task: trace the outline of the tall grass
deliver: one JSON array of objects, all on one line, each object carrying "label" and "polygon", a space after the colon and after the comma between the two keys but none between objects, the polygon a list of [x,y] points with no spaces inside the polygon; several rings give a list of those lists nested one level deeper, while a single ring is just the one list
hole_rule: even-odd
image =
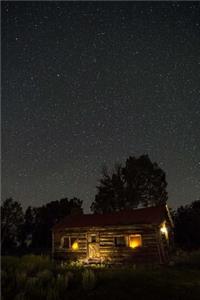
[{"label": "tall grass", "polygon": [[83,271],[82,276],[82,286],[84,290],[91,290],[95,288],[96,282],[96,277],[94,271],[90,270],[91,269],[87,269]]},{"label": "tall grass", "polygon": [[137,298],[141,299],[164,300],[172,299],[175,300],[193,300],[200,299],[200,252],[195,252],[194,255],[184,253],[180,254],[175,257],[173,266],[169,267],[146,268],[145,266],[138,267],[104,268],[85,268],[79,265],[57,264],[45,256],[38,256],[32,255],[19,258],[13,257],[2,257],[2,263],[1,283],[2,289],[2,299],[7,300],[59,300],[92,299],[99,300],[103,298],[127,300]]},{"label": "tall grass", "polygon": [[40,300],[44,300],[48,299],[57,300],[61,299],[65,294],[68,287],[69,281],[72,277],[71,273],[64,269],[60,266],[51,261],[49,257],[41,256],[29,255],[21,258],[11,257],[2,257],[2,296],[7,300]]}]

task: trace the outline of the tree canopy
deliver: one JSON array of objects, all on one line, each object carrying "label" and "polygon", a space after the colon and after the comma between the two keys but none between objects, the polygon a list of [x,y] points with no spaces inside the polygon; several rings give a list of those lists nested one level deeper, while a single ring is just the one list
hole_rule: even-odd
[{"label": "tree canopy", "polygon": [[175,232],[175,241],[178,246],[182,248],[191,250],[194,249],[199,249],[200,247],[200,200],[197,200],[188,205],[182,206],[177,209],[174,214]]},{"label": "tree canopy", "polygon": [[11,198],[9,198],[4,201],[3,202],[1,208],[1,245],[2,253],[6,253],[6,250],[10,249],[9,250],[10,252],[14,251],[14,249],[20,245],[22,229],[24,220],[23,210],[20,203],[19,203]]},{"label": "tree canopy", "polygon": [[127,208],[135,208],[139,206],[153,206],[166,203],[168,197],[166,189],[167,185],[165,173],[158,165],[156,162],[152,163],[148,155],[143,155],[138,158],[130,157],[126,160],[125,166],[119,165],[116,166],[112,174],[110,174],[105,167],[103,170],[99,186],[97,186],[97,193],[94,201],[91,206],[91,210],[96,213],[100,213],[118,211]]},{"label": "tree canopy", "polygon": [[53,201],[40,207],[28,207],[24,213],[20,203],[10,198],[3,201],[1,208],[1,225],[2,247],[2,253],[5,254],[28,252],[32,251],[36,253],[51,249],[51,231],[54,224],[59,221],[64,217],[70,214],[79,214],[83,213],[82,205],[82,201],[77,198],[67,199],[69,198],[64,198],[60,200]]},{"label": "tree canopy", "polygon": [[73,198],[69,200],[68,198],[63,198],[63,199],[51,202],[38,208],[34,208],[32,211],[33,215],[32,234],[32,242],[31,246],[36,249],[42,248],[47,249],[51,247],[51,242],[52,228],[54,224],[58,222],[63,218],[71,214],[79,214],[83,213],[82,205],[82,201],[77,198]]}]

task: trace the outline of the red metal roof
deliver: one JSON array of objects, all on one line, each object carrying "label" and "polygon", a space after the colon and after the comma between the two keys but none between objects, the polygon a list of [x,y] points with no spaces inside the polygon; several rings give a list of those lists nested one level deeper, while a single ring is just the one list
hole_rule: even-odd
[{"label": "red metal roof", "polygon": [[113,213],[97,214],[87,214],[68,216],[54,226],[53,229],[54,230],[65,228],[82,227],[108,226],[124,225],[139,224],[160,224],[167,219],[171,223],[170,217],[166,208],[166,206],[159,206],[157,207],[152,207],[136,209],[129,210],[125,210]]}]

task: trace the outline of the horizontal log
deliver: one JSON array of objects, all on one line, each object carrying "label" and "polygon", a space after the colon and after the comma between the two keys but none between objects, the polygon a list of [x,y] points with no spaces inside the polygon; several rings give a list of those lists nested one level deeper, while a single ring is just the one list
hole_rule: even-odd
[{"label": "horizontal log", "polygon": [[[156,233],[154,231],[150,232],[148,230],[148,232],[141,230],[124,230],[126,229],[120,230],[119,229],[112,231],[113,230],[109,230],[105,232],[100,232],[99,237],[102,238],[106,238],[118,235],[125,235],[140,234],[144,236],[145,237],[151,236],[154,237],[156,236]],[[62,234],[54,234],[54,240],[59,239],[64,236],[75,237],[75,238],[77,237],[80,239],[87,239],[87,233],[84,234],[80,234],[78,231],[77,233],[73,232],[62,232]],[[94,231],[93,233],[95,234]]]},{"label": "horizontal log", "polygon": [[114,248],[115,247],[114,243],[100,243],[99,247],[100,245],[100,248]]},{"label": "horizontal log", "polygon": [[111,230],[104,232],[100,232],[100,237],[106,237],[111,235],[112,236],[117,234],[118,235],[122,234],[122,235],[126,234],[124,235],[139,234],[144,234],[142,235],[147,234],[147,235],[151,234],[154,235],[156,234],[152,231],[140,230],[142,229],[134,230],[119,229],[115,230]]},{"label": "horizontal log", "polygon": [[[109,235],[111,236],[100,236],[100,241],[110,241],[108,240],[113,241],[114,237],[114,235]],[[116,236],[116,235],[115,234],[115,236]]]},{"label": "horizontal log", "polygon": [[76,231],[83,232],[93,232],[97,231],[114,230],[122,228],[123,229],[134,229],[138,228],[153,229],[158,228],[158,226],[154,226],[153,224],[135,224],[133,225],[125,225],[107,226],[92,226],[94,227],[89,226],[85,227],[75,227],[71,228],[69,227],[64,227],[57,229],[54,230],[54,232],[61,232],[65,231],[72,232]]},{"label": "horizontal log", "polygon": [[100,249],[100,253],[102,254],[123,255],[125,254],[130,255],[142,254],[142,255],[146,254],[144,255],[151,253],[158,253],[158,250],[156,249],[150,249],[144,250],[144,249],[140,251],[139,250],[135,251],[136,250],[127,249],[122,251],[118,251],[111,249],[113,250],[107,249]]},{"label": "horizontal log", "polygon": [[[86,235],[72,234],[71,234],[67,233],[69,234],[65,233],[58,237],[59,239],[64,237],[77,238],[81,240],[85,240],[86,239]],[[55,235],[54,239],[58,238],[56,236]]]},{"label": "horizontal log", "polygon": [[102,258],[103,257],[118,258],[126,258],[147,257],[154,257],[154,256],[158,257],[158,253],[156,252],[151,252],[147,253],[133,253],[135,254],[125,253],[118,254],[110,253],[102,253],[100,254]]}]

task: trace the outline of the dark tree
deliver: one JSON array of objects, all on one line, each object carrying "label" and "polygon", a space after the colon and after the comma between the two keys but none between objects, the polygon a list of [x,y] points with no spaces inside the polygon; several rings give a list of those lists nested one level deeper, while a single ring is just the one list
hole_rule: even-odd
[{"label": "dark tree", "polygon": [[28,251],[33,248],[32,247],[33,238],[36,225],[36,221],[37,209],[29,206],[26,210],[24,216],[24,221],[22,233],[22,241],[23,239],[22,247],[22,251]]},{"label": "dark tree", "polygon": [[149,155],[143,155],[138,158],[133,157],[129,157],[126,162],[125,169],[124,167],[123,171],[125,182],[126,195],[127,207],[136,207],[140,204],[144,206],[156,206],[160,204],[166,203],[167,199],[167,192],[166,190],[167,184],[164,171],[159,167],[157,163],[152,163],[148,156]]},{"label": "dark tree", "polygon": [[175,213],[174,212],[175,234],[175,241],[176,245],[184,249],[192,250],[193,249],[199,249],[200,247],[200,200],[196,200],[192,204],[184,206],[179,207]]},{"label": "dark tree", "polygon": [[51,249],[51,231],[54,224],[69,214],[79,214],[83,213],[82,202],[80,199],[76,198],[69,199],[65,198],[58,201],[53,201],[47,204],[37,208],[28,207],[24,215],[21,205],[10,197],[4,201],[1,207],[1,238],[2,254],[10,254],[30,252],[38,252],[43,253]]},{"label": "dark tree", "polygon": [[[29,248],[36,252],[37,251],[41,252],[44,251],[48,251],[51,247],[52,228],[54,224],[61,220],[63,218],[70,214],[78,214],[83,213],[82,206],[82,201],[77,198],[73,198],[69,200],[65,198],[58,201],[53,201],[49,203],[38,208],[35,208],[30,211],[31,216],[31,222],[27,220],[26,225],[26,232],[27,240],[29,240],[28,237],[31,237],[31,242]],[[27,210],[25,215],[28,214]]]},{"label": "dark tree", "polygon": [[164,171],[159,167],[157,163],[152,163],[148,156],[149,155],[143,155],[138,158],[132,157],[127,158],[124,168],[120,165],[116,168],[112,175],[109,175],[107,171],[103,171],[103,176],[100,180],[100,185],[96,187],[98,191],[94,202],[92,203],[91,210],[99,213],[115,211],[121,210],[125,208],[134,208],[140,206],[156,206],[167,202],[167,193],[166,189],[167,185]]},{"label": "dark tree", "polygon": [[23,210],[22,209],[21,204],[11,198],[7,198],[9,199],[4,200],[1,207],[1,246],[2,254],[9,254],[13,253],[18,250],[19,247],[21,246],[22,228],[24,220]]},{"label": "dark tree", "polygon": [[124,184],[124,182],[121,165],[119,165],[115,167],[115,171],[116,172],[111,175],[110,176],[106,168],[104,168],[102,172],[103,177],[104,178],[100,179],[100,184],[97,188],[98,192],[96,196],[95,197],[95,201],[92,203],[91,208],[92,211],[98,213],[117,211],[122,209],[124,205],[125,201]]}]

